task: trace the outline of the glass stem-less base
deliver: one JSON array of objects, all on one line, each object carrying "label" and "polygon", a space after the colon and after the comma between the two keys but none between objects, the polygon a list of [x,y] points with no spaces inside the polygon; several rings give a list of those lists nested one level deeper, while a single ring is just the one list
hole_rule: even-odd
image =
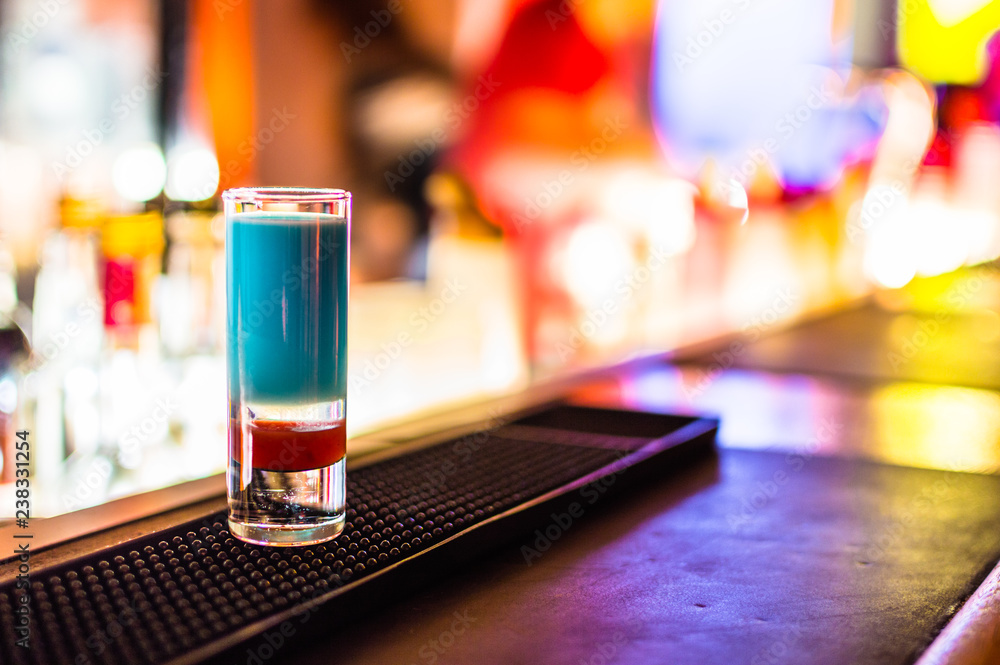
[{"label": "glass stem-less base", "polygon": [[235,537],[254,544],[278,546],[301,546],[315,544],[335,538],[344,528],[346,493],[344,469],[345,458],[335,463],[327,467],[298,471],[276,471],[253,468],[248,486],[242,487],[240,464],[232,459],[227,476],[229,487],[229,528]]}]

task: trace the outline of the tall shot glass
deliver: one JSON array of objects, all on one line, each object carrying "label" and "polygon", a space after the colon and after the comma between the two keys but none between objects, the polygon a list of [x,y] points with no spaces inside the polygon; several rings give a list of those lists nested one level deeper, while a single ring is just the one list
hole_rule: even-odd
[{"label": "tall shot glass", "polygon": [[314,544],[334,538],[343,529],[345,517],[345,489],[347,356],[346,352],[351,194],[339,189],[243,188],[223,192],[226,227],[228,397],[229,401],[228,522],[234,536],[255,544],[292,546]]}]

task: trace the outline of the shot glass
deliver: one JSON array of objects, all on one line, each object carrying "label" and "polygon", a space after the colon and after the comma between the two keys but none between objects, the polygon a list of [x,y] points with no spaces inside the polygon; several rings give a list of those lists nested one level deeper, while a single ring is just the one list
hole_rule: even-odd
[{"label": "shot glass", "polygon": [[231,534],[242,540],[261,545],[294,546],[314,544],[332,539],[343,529],[345,517],[345,490],[347,359],[346,352],[351,194],[339,189],[243,188],[223,192],[226,228],[228,398],[229,402],[228,521]]}]

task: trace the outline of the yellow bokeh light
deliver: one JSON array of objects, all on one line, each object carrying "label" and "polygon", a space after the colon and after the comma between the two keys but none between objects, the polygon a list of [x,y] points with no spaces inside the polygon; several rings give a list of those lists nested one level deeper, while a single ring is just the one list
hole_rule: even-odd
[{"label": "yellow bokeh light", "polygon": [[961,471],[988,471],[994,462],[1000,427],[1000,397],[992,392],[965,388],[914,384],[893,384],[876,390],[872,402],[874,431],[878,450],[887,461],[928,468],[940,468]]},{"label": "yellow bokeh light", "polygon": [[[986,45],[990,37],[1000,29],[1000,0],[908,0],[899,3],[897,11],[898,33],[897,49],[901,64],[927,80],[938,83],[974,84],[982,81],[987,69]],[[888,29],[892,26],[879,26]]]}]

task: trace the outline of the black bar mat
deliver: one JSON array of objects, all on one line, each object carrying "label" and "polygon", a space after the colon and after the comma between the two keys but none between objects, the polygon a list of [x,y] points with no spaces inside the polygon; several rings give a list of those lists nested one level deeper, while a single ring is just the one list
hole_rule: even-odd
[{"label": "black bar mat", "polygon": [[551,521],[551,515],[589,492],[608,494],[712,453],[718,423],[713,420],[567,406],[560,406],[499,427],[417,449],[349,471],[347,525],[343,534],[329,543],[300,548],[272,548],[250,545],[230,536],[222,512],[45,570],[30,571],[30,649],[19,647],[15,612],[23,592],[10,583],[0,588],[0,653],[6,663],[191,663],[226,657],[245,660],[248,646],[253,654],[326,631],[336,622],[364,613],[484,552]]}]

